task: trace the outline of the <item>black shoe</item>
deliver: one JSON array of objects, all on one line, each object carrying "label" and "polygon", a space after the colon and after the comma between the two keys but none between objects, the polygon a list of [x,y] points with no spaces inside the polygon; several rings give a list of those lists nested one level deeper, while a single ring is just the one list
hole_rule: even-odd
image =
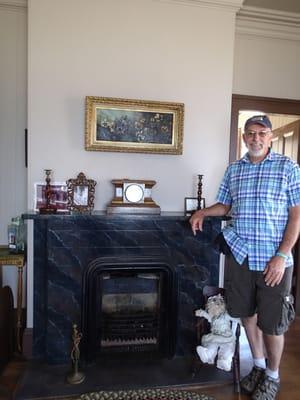
[{"label": "black shoe", "polygon": [[266,375],[265,375],[261,381],[260,381],[255,390],[252,396],[252,400],[274,400],[280,387],[280,380],[278,379],[274,379]]},{"label": "black shoe", "polygon": [[240,384],[242,391],[246,393],[247,394],[252,394],[261,380],[264,376],[265,369],[255,366],[254,366],[249,374],[247,375],[241,380]]}]

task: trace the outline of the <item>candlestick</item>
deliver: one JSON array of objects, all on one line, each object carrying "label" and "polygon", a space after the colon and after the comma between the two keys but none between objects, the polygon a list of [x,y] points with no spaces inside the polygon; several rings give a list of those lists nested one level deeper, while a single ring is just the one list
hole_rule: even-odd
[{"label": "candlestick", "polygon": [[197,208],[198,210],[202,208],[202,199],[203,201],[202,194],[202,183],[203,175],[199,174],[198,177],[198,187],[197,194],[198,206]]},{"label": "candlestick", "polygon": [[39,208],[39,212],[42,214],[53,214],[57,212],[57,208],[55,205],[51,204],[51,197],[52,193],[51,186],[50,181],[51,183],[51,176],[52,170],[50,169],[45,169],[45,176],[46,174],[45,180],[46,182],[45,191],[46,205],[43,207]]}]

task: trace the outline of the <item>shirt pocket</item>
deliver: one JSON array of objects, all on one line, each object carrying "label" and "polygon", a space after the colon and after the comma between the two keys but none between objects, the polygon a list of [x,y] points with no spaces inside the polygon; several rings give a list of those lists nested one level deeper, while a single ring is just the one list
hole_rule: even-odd
[{"label": "shirt pocket", "polygon": [[279,176],[275,178],[269,177],[259,177],[256,184],[257,186],[257,197],[263,201],[274,203],[284,203],[286,206],[287,198],[287,184],[286,180],[282,177]]}]

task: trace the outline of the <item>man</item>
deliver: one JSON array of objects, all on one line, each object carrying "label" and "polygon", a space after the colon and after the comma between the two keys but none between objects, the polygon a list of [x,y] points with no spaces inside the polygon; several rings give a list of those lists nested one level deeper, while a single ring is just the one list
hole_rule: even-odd
[{"label": "man", "polygon": [[247,120],[244,129],[243,139],[248,151],[246,156],[228,166],[217,196],[217,203],[194,213],[190,220],[191,227],[194,233],[198,230],[202,231],[203,221],[206,216],[225,216],[230,210],[232,218],[229,225],[222,232],[223,249],[227,247],[228,260],[224,282],[228,310],[232,317],[241,317],[253,356],[254,365],[252,371],[240,381],[243,391],[252,396],[252,400],[274,400],[280,387],[279,367],[284,345],[284,335],[293,317],[292,297],[290,293],[293,268],[291,250],[298,238],[300,227],[300,173],[299,166],[287,157],[273,152],[270,148],[272,136],[272,125],[267,115],[258,115]]}]

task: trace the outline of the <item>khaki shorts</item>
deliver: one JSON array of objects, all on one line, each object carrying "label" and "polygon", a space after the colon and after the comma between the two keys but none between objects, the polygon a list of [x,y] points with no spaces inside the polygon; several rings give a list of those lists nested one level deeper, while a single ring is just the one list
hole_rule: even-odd
[{"label": "khaki shorts", "polygon": [[293,270],[292,266],[287,268],[286,267],[284,275],[279,285],[272,287],[265,284],[263,272],[259,271],[250,271],[248,267],[248,260],[246,259],[242,265],[239,265],[230,253],[227,258],[224,281],[225,294],[228,312],[231,316],[242,318],[250,317],[257,313],[257,325],[265,334],[274,335],[280,335],[286,332],[295,315],[293,304],[293,298],[290,293]]}]

